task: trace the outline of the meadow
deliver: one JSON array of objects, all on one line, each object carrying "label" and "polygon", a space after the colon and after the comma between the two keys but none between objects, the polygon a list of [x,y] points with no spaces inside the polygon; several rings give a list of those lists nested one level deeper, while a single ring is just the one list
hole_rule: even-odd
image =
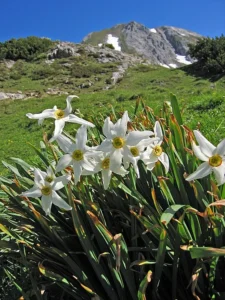
[{"label": "meadow", "polygon": [[[127,109],[128,111],[133,112],[137,98],[142,98],[147,106],[151,107],[156,114],[160,114],[162,107],[164,101],[170,101],[170,92],[177,96],[184,118],[184,123],[192,129],[199,128],[213,142],[218,142],[223,136],[225,125],[224,121],[225,103],[225,97],[224,93],[225,83],[225,78],[223,77],[217,81],[213,82],[208,79],[201,78],[189,75],[185,70],[178,69],[170,70],[162,67],[141,65],[128,69],[123,79],[114,86],[111,86],[109,90],[103,90],[106,80],[109,76],[112,65],[106,73],[101,70],[99,71],[101,79],[93,86],[89,88],[83,89],[66,85],[61,86],[69,93],[77,95],[81,98],[74,100],[73,105],[74,111],[78,110],[86,119],[94,120],[100,112],[104,117],[111,110],[112,106],[116,112],[122,112]],[[40,130],[36,122],[27,118],[25,114],[29,112],[34,113],[38,113],[47,108],[51,108],[55,105],[63,109],[66,96],[47,95],[44,91],[52,82],[52,77],[33,80],[28,71],[18,80],[10,79],[6,81],[2,81],[2,88],[17,91],[28,92],[34,90],[41,93],[41,98],[32,98],[25,100],[2,100],[0,103],[0,136],[3,137],[1,142],[0,153],[1,160],[8,161],[9,157],[14,157],[15,153],[29,162],[32,161],[34,152],[31,147],[27,147],[27,143],[38,146],[44,132],[49,133],[53,127],[53,122],[46,120]],[[63,81],[60,74],[64,71],[60,71],[53,79],[58,83]],[[67,126],[66,130],[71,131],[71,135],[75,132],[71,126]],[[82,78],[77,78],[79,84],[88,79]],[[28,69],[34,69],[34,64],[30,65]],[[56,65],[61,65],[60,59]],[[1,173],[4,167],[0,166]],[[106,66],[103,66],[104,70],[106,70]],[[68,74],[64,75],[64,80]],[[65,63],[65,59],[61,60]]]}]

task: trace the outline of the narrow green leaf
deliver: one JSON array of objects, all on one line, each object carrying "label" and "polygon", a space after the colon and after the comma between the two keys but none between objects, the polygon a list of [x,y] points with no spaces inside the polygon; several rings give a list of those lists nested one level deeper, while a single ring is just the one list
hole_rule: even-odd
[{"label": "narrow green leaf", "polygon": [[184,205],[172,205],[166,209],[161,216],[160,221],[166,225],[168,225],[168,224],[174,216],[176,212],[182,208],[187,207]]},{"label": "narrow green leaf", "polygon": [[[138,292],[138,300],[145,300],[147,299],[145,294],[146,292],[147,287],[150,282],[151,282],[152,278],[152,271],[148,271],[148,272],[142,281],[141,281]],[[149,297],[148,299],[150,300]]]},{"label": "narrow green leaf", "polygon": [[205,247],[193,247],[189,249],[191,256],[192,259],[200,258],[217,257],[221,256],[225,256],[225,248],[221,248]]}]

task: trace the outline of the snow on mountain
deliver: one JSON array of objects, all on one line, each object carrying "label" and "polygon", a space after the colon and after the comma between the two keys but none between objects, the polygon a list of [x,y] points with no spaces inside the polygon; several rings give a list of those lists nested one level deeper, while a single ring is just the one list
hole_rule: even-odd
[{"label": "snow on mountain", "polygon": [[120,47],[118,42],[119,38],[117,37],[112,36],[112,34],[108,34],[106,43],[111,44],[112,44],[115,50],[120,51],[121,51],[121,47]]},{"label": "snow on mountain", "polygon": [[156,29],[154,28],[149,29],[150,32],[157,33]]},{"label": "snow on mountain", "polygon": [[155,28],[149,28],[139,23],[133,21],[126,24],[119,24],[109,29],[105,29],[101,31],[88,34],[83,40],[83,43],[95,45],[107,43],[112,44],[116,50],[132,54],[138,55],[146,59],[153,64],[160,64],[161,66],[174,68],[184,65],[191,64],[193,61],[188,54],[189,44],[195,44],[202,36],[196,33],[180,28],[169,26],[163,26]]},{"label": "snow on mountain", "polygon": [[177,61],[183,64],[184,64],[188,65],[192,63],[186,59],[186,56],[184,56],[176,54],[176,57]]}]

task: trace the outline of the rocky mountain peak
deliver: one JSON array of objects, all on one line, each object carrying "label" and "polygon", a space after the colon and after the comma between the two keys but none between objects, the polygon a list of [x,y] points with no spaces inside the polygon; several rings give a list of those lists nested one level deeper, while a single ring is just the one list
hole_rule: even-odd
[{"label": "rocky mountain peak", "polygon": [[149,60],[153,64],[159,64],[168,68],[175,68],[185,64],[191,64],[192,61],[188,54],[189,45],[197,42],[201,35],[184,29],[171,26],[163,26],[155,28],[149,28],[144,25],[134,21],[132,21],[126,24],[119,24],[109,29],[105,29],[102,31],[92,33],[85,37],[82,42],[91,44],[96,46],[106,43],[112,43],[115,49],[120,50],[123,52],[136,54]]}]

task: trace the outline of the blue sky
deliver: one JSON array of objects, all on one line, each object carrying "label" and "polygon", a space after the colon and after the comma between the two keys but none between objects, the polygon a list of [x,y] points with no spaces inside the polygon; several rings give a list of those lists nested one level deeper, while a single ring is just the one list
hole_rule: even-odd
[{"label": "blue sky", "polygon": [[32,35],[65,41],[80,42],[84,36],[93,31],[98,31],[120,23],[126,23],[130,21],[136,21],[141,23],[150,28],[166,25],[175,26],[194,31],[203,35],[213,37],[225,34],[225,0],[158,0],[128,0],[113,0],[109,1],[105,0],[23,0],[1,0],[0,35],[0,41],[4,41],[12,38],[26,37]]}]

